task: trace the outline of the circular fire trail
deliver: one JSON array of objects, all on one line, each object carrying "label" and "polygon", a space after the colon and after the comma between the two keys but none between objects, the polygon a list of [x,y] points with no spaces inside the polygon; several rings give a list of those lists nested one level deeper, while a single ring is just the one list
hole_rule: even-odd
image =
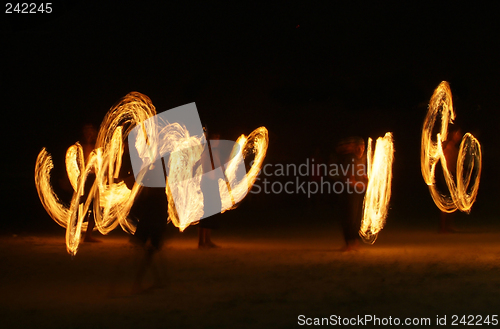
[{"label": "circular fire trail", "polygon": [[[453,108],[451,88],[447,82],[443,80],[435,90],[430,100],[427,114],[422,129],[421,152],[421,169],[424,180],[436,205],[441,211],[449,213],[458,210],[469,213],[477,195],[480,180],[482,157],[480,143],[472,134],[466,133],[462,138],[459,149],[456,167],[456,178],[449,170],[443,148],[447,141],[448,135],[448,124],[453,122],[456,116]],[[441,193],[437,188],[435,182],[435,174],[437,163],[441,162],[446,185],[449,191],[448,195]],[[433,137],[437,117],[440,117],[441,125],[439,132]]]},{"label": "circular fire trail", "polygon": [[[187,169],[192,170],[201,155],[203,137],[190,136],[186,128],[176,123],[169,123],[160,130],[154,125],[144,125],[145,121],[156,116],[156,110],[151,101],[147,96],[137,92],[131,92],[109,110],[101,124],[94,149],[85,164],[82,147],[78,142],[67,149],[66,156],[66,170],[74,192],[69,206],[63,204],[54,191],[50,182],[50,174],[53,164],[50,154],[43,148],[37,158],[35,168],[35,183],[39,197],[43,206],[55,222],[66,229],[66,245],[68,253],[73,256],[77,254],[81,233],[88,227],[84,220],[92,201],[97,231],[105,235],[120,225],[124,231],[133,234],[136,228],[136,222],[127,217],[136,197],[142,187],[141,183],[144,172],[139,173],[131,190],[123,181],[117,181],[122,164],[122,157],[127,137],[134,127],[141,125],[148,139],[139,140],[135,145],[139,153],[148,161],[166,152],[170,152],[178,156],[192,151],[181,159],[185,162],[175,162],[175,156],[170,157],[168,169],[168,180],[173,179]],[[222,211],[234,208],[252,187],[266,154],[268,141],[267,129],[263,127],[257,129],[247,137],[242,134],[233,150],[233,155],[225,168],[225,175],[229,182],[219,181],[222,203]],[[203,214],[203,201],[199,192],[200,174],[197,181],[182,193],[187,202],[169,202],[169,220],[182,231],[186,227],[199,221]],[[252,153],[256,159],[243,179],[235,172],[244,165],[243,158]],[[85,184],[90,173],[94,173],[96,178],[86,199],[83,201]],[[172,201],[172,192],[166,183],[167,198]],[[188,216],[179,216],[179,214],[191,214]]]}]

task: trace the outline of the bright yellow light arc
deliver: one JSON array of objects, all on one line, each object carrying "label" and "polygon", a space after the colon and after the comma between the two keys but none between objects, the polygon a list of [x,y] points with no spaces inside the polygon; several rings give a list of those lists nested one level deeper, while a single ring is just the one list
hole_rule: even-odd
[{"label": "bright yellow light arc", "polygon": [[[443,81],[435,90],[430,100],[427,115],[424,122],[422,130],[421,151],[421,168],[424,181],[428,185],[430,193],[435,203],[440,210],[444,212],[450,213],[458,210],[469,213],[477,195],[479,186],[482,162],[482,157],[480,143],[472,134],[466,133],[463,137],[460,145],[457,163],[456,178],[449,171],[443,149],[443,144],[447,139],[448,124],[453,122],[455,118],[455,113],[453,107],[451,90],[447,82]],[[449,195],[443,194],[436,188],[435,179],[436,166],[440,160],[447,187],[449,191]],[[436,120],[440,115],[441,119],[441,127],[440,132],[436,134],[434,141],[432,135]]]},{"label": "bright yellow light arc", "polygon": [[[168,166],[169,170],[168,177],[169,182],[176,184],[167,184],[166,191],[169,203],[169,220],[182,231],[190,225],[198,223],[203,215],[204,201],[200,186],[202,174],[202,168],[198,167],[196,175],[192,174],[196,163],[201,157],[203,149],[202,137],[191,136],[183,127],[174,124],[166,126],[159,135],[165,148],[160,151],[161,155],[167,150],[172,151]],[[224,164],[223,170],[227,181],[219,178],[219,190],[222,206],[221,213],[235,208],[252,187],[261,168],[267,151],[268,143],[268,131],[264,126],[254,130],[248,137],[241,135],[233,148],[228,163]],[[254,161],[245,176],[239,179],[238,170],[245,166],[243,159],[247,158],[250,154],[254,154]],[[174,203],[174,194],[176,197]]]},{"label": "bright yellow light arc", "polygon": [[[68,149],[66,155],[66,169],[74,193],[69,207],[63,204],[56,195],[50,183],[50,172],[53,167],[51,157],[44,148],[38,155],[35,168],[35,184],[42,204],[50,216],[61,226],[66,228],[66,245],[68,253],[74,256],[78,250],[81,232],[86,230],[87,224],[83,222],[92,202],[97,230],[105,235],[119,225],[127,232],[133,234],[136,228],[135,222],[127,218],[135,199],[141,188],[141,182],[145,172],[139,174],[131,190],[122,182],[114,182],[120,172],[124,141],[132,129],[137,125],[142,125],[144,134],[139,134],[134,146],[140,157],[148,164],[152,164],[155,159],[169,153],[168,181],[181,183],[173,185],[177,196],[182,196],[173,202],[170,184],[166,184],[165,192],[169,201],[169,220],[182,231],[190,225],[198,222],[203,215],[203,198],[200,187],[202,166],[194,176],[193,170],[203,151],[202,136],[190,136],[187,129],[177,123],[166,123],[161,130],[156,119],[150,120],[148,125],[142,124],[149,118],[156,117],[156,110],[148,97],[136,91],[128,94],[116,105],[109,110],[100,127],[95,147],[85,164],[82,147],[78,142]],[[266,154],[268,141],[267,128],[261,127],[252,132],[248,138],[243,135],[238,139],[231,158],[224,168],[228,182],[218,181],[223,205],[221,211],[232,209],[240,202],[251,188],[259,172]],[[237,169],[245,165],[242,160],[250,153],[255,153],[255,159],[249,171],[241,181],[237,181]],[[94,173],[96,177],[87,198],[83,200],[85,184],[90,173]]]},{"label": "bright yellow light arc", "polygon": [[[198,222],[203,215],[203,198],[200,186],[202,174],[202,169],[200,165],[195,173],[193,173],[196,162],[201,158],[203,150],[202,140],[203,136],[190,136],[188,130],[178,124],[172,124],[166,126],[160,133],[163,147],[159,154],[170,152],[168,167],[168,184],[166,184],[166,192],[168,200],[168,208],[169,220],[182,231],[190,225]],[[176,197],[174,202],[174,194]]]},{"label": "bright yellow light arc", "polygon": [[[235,208],[238,203],[243,199],[253,186],[262,166],[267,151],[268,143],[268,131],[264,126],[256,129],[248,136],[242,135],[239,137],[230,157],[231,159],[227,164],[225,168],[225,172],[228,182],[231,187],[231,192],[227,188],[227,184],[223,180],[219,180],[219,188],[221,192],[221,196],[223,212]],[[244,176],[242,180],[238,181],[236,173],[239,167],[245,165],[241,159],[245,159],[250,154],[254,154],[254,159],[248,173]],[[238,156],[239,153],[242,157]]]},{"label": "bright yellow light arc", "polygon": [[[130,233],[135,232],[135,224],[127,218],[135,198],[140,189],[140,184],[134,184],[132,190],[128,189],[124,182],[115,183],[114,179],[118,177],[123,151],[123,142],[132,128],[136,125],[155,115],[156,111],[149,98],[141,93],[131,92],[124,97],[120,102],[109,110],[102,123],[98,134],[95,149],[90,155],[86,165],[84,165],[82,146],[78,142],[69,148],[66,154],[66,167],[69,179],[74,190],[73,196],[69,207],[63,204],[54,192],[50,182],[50,172],[53,167],[51,157],[44,148],[38,155],[35,168],[35,182],[39,197],[48,214],[61,226],[66,228],[66,245],[68,253],[75,255],[78,249],[81,231],[86,229],[86,225],[83,221],[90,205],[94,200],[94,212],[96,227],[102,234],[107,234],[119,224],[125,230]],[[87,178],[92,171],[97,176],[86,200],[81,200]]]},{"label": "bright yellow light arc", "polygon": [[379,137],[376,142],[375,148],[372,152],[372,142],[371,138],[368,139],[367,156],[367,169],[368,183],[363,205],[363,216],[359,233],[365,242],[374,243],[379,233],[384,226],[388,211],[391,194],[392,174],[392,166],[394,158],[394,151],[392,134],[388,132],[384,137]]}]

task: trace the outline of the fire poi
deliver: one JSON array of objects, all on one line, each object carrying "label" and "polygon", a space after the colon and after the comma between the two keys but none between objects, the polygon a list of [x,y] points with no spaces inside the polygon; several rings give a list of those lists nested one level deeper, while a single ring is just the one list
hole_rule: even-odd
[{"label": "fire poi", "polygon": [[389,132],[383,137],[379,137],[376,142],[374,150],[372,150],[372,139],[368,138],[367,153],[367,170],[368,182],[363,204],[363,216],[359,233],[363,240],[368,243],[374,243],[383,227],[387,216],[391,193],[392,173],[392,165],[394,158],[394,151],[392,134]]},{"label": "fire poi", "polygon": [[[458,210],[469,213],[478,193],[481,172],[482,158],[480,143],[472,134],[466,132],[461,141],[457,161],[456,178],[450,173],[443,150],[443,146],[448,136],[448,124],[453,122],[455,118],[455,112],[453,106],[451,89],[447,82],[443,80],[435,90],[430,100],[426,117],[422,128],[421,151],[421,169],[424,180],[437,207],[443,212],[450,213]],[[436,165],[440,162],[449,194],[442,194],[437,188],[435,182]],[[439,115],[441,119],[441,130],[433,136],[434,126]]]},{"label": "fire poi", "polygon": [[[170,153],[168,164],[163,168],[167,171],[169,183],[165,184],[165,176],[162,181],[169,201],[168,220],[182,231],[191,224],[195,224],[204,216],[203,201],[200,191],[201,169],[195,169],[195,164],[199,160],[205,140],[204,134],[192,136],[186,127],[176,122],[164,122],[158,123],[156,110],[151,101],[147,96],[137,92],[131,92],[109,110],[101,124],[94,149],[85,165],[82,146],[78,142],[67,149],[66,156],[66,170],[74,193],[69,206],[65,205],[55,193],[50,182],[50,173],[54,165],[50,155],[44,147],[37,157],[35,169],[35,182],[39,197],[43,206],[55,222],[66,229],[66,245],[68,253],[72,255],[77,254],[81,233],[88,227],[84,220],[92,201],[97,231],[105,235],[120,225],[123,230],[131,234],[135,233],[136,223],[128,216],[135,199],[142,186],[141,181],[145,171],[135,172],[135,182],[130,190],[123,181],[116,182],[120,171],[125,140],[133,130],[144,132],[136,135],[134,146],[142,161],[142,168],[148,168],[166,153]],[[222,204],[222,212],[234,208],[245,196],[251,188],[259,172],[266,154],[268,143],[268,133],[266,127],[259,127],[248,136],[241,135],[234,144],[229,161],[219,170],[223,171],[225,180],[219,179],[219,188]],[[86,179],[92,171],[96,177],[86,200],[82,200]],[[255,158],[246,174],[240,175],[245,168],[244,160],[249,154]]]}]

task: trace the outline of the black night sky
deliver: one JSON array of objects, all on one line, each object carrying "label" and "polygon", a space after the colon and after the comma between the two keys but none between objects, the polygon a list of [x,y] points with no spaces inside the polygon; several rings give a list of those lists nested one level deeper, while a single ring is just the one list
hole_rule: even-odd
[{"label": "black night sky", "polygon": [[[455,3],[427,5],[423,2],[388,4],[366,4],[348,1],[258,3],[233,1],[223,4],[209,2],[133,1],[92,2],[52,1],[53,13],[2,13],[0,67],[2,128],[2,213],[0,217],[0,326],[8,328],[293,328],[336,314],[348,320],[365,315],[406,319],[429,319],[428,324],[466,324],[465,315],[472,316],[474,324],[498,326],[500,279],[499,200],[500,124],[500,16],[497,6]],[[157,220],[141,245],[139,230],[133,238],[118,228],[106,236],[94,231],[95,241],[82,243],[76,256],[67,255],[64,229],[51,219],[40,202],[34,182],[35,161],[44,146],[53,157],[52,186],[62,201],[69,204],[72,194],[63,161],[67,148],[82,139],[83,124],[99,126],[110,108],[132,90],[149,96],[158,113],[195,101],[202,123],[228,141],[264,125],[269,130],[269,145],[264,165],[302,165],[312,157],[325,164],[341,138],[355,135],[375,139],[392,131],[395,148],[391,200],[386,225],[374,244],[357,244],[347,238],[349,225],[357,239],[357,227],[339,209],[354,205],[333,194],[314,195],[310,200],[305,193],[248,193],[237,209],[222,213],[220,230],[199,229],[200,225],[192,225],[182,232],[170,223],[162,231],[162,215],[138,217]],[[420,173],[420,148],[422,127],[433,90],[444,80],[450,83],[458,125],[481,141],[483,164],[478,196],[470,214],[456,212],[456,230],[439,230],[440,214]],[[306,181],[311,177],[266,177],[273,182]],[[218,247],[207,243],[211,236]]]},{"label": "black night sky", "polygon": [[[473,133],[482,143],[484,168],[475,211],[485,217],[499,216],[493,210],[499,200],[497,164],[500,160],[498,139],[500,92],[497,10],[481,5],[457,6],[389,5],[338,3],[319,4],[299,3],[226,5],[123,2],[100,4],[88,4],[81,1],[57,1],[52,14],[36,15],[4,14],[2,21],[2,105],[5,125],[3,132],[3,188],[10,214],[2,218],[2,232],[54,226],[38,201],[33,177],[35,158],[43,146],[54,156],[54,176],[63,174],[65,149],[81,138],[79,132],[84,121],[99,125],[109,107],[132,90],[149,95],[159,112],[195,101],[203,123],[220,132],[221,138],[231,140],[260,126],[268,127],[270,142],[266,163],[304,163],[318,146],[326,158],[340,137],[353,134],[375,138],[389,131],[394,133],[396,153],[392,208],[394,213],[437,214],[420,173],[420,135],[428,101],[435,87],[444,79],[451,84],[458,121],[465,130]],[[264,207],[276,200],[288,204],[286,196],[258,196]],[[305,196],[292,196],[298,206],[306,200]]]}]

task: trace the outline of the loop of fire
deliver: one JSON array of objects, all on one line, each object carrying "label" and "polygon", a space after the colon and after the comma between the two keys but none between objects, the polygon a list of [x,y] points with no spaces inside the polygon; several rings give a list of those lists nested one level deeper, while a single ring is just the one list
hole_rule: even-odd
[{"label": "loop of fire", "polygon": [[[451,89],[447,82],[443,80],[435,90],[430,100],[427,113],[422,130],[421,149],[421,169],[424,180],[436,205],[442,211],[448,214],[457,210],[469,213],[478,193],[481,172],[482,160],[481,147],[479,142],[470,132],[460,137],[460,130],[455,130],[451,137],[448,133],[448,125],[453,123],[455,119],[455,112],[453,106]],[[436,179],[436,169],[439,162],[441,163],[442,175],[449,194],[443,194],[439,189]],[[458,156],[447,156],[447,145],[452,146],[460,141]],[[438,117],[440,121],[440,126],[435,124]]]},{"label": "loop of fire", "polygon": [[[66,171],[74,192],[69,207],[61,202],[50,183],[50,173],[53,167],[52,158],[44,147],[38,156],[35,169],[35,183],[42,204],[48,213],[58,224],[66,229],[66,246],[69,254],[77,254],[81,233],[87,230],[85,218],[92,204],[97,231],[105,235],[120,225],[123,230],[131,234],[135,232],[137,222],[128,216],[136,198],[143,187],[164,188],[168,201],[168,220],[182,231],[206,217],[235,208],[251,189],[261,169],[268,146],[268,130],[264,127],[257,128],[249,136],[241,135],[237,141],[211,140],[205,134],[194,102],[158,114],[149,97],[134,91],[127,95],[107,113],[100,127],[95,146],[89,157],[85,160],[82,147],[78,142],[67,149],[66,156]],[[385,224],[391,195],[392,167],[394,151],[392,134],[388,132],[377,140],[373,148],[371,137],[368,141],[367,156],[367,185],[363,203],[362,219],[359,234],[366,243],[374,243]],[[204,176],[209,176],[218,182],[218,189],[209,192],[220,196],[221,203],[211,204],[210,200],[204,200],[201,183]],[[134,176],[133,183],[121,177],[123,154],[128,151]],[[214,154],[229,160],[224,163],[214,164]],[[96,175],[93,183],[88,180],[90,174]],[[200,165],[204,161],[209,161],[211,166]],[[89,191],[85,192],[87,185],[91,185]]]},{"label": "loop of fire", "polygon": [[[143,186],[164,188],[168,201],[168,220],[182,231],[190,225],[197,223],[203,218],[235,208],[252,187],[263,163],[268,145],[268,130],[264,127],[257,128],[249,136],[241,135],[236,141],[210,140],[205,136],[194,102],[159,114],[148,97],[137,92],[131,92],[107,112],[99,130],[94,150],[85,162],[82,146],[77,142],[66,151],[66,170],[74,192],[69,206],[65,205],[55,193],[50,181],[50,173],[53,167],[51,156],[44,147],[37,157],[35,169],[35,183],[42,205],[55,222],[66,229],[66,245],[68,253],[74,256],[78,250],[81,233],[87,229],[84,219],[92,203],[96,227],[101,234],[107,234],[119,225],[125,231],[133,235],[137,223],[128,216],[136,197]],[[200,184],[204,174],[217,179],[222,206],[217,209],[204,202]],[[135,182],[127,184],[119,177],[122,166],[122,157],[128,145]],[[204,150],[208,150],[212,161],[211,171],[199,164],[203,159]],[[215,152],[226,155],[227,162],[215,167],[212,159]],[[89,192],[85,193],[86,184],[90,173],[96,175]],[[246,165],[248,158],[253,158],[250,167]]]}]

